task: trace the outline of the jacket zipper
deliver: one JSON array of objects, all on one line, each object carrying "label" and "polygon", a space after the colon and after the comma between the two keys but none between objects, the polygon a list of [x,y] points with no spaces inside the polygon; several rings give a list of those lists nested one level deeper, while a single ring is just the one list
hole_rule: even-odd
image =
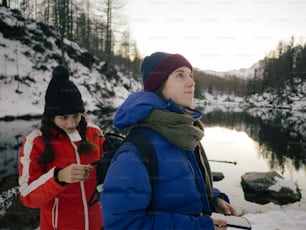
[{"label": "jacket zipper", "polygon": [[[84,181],[81,181],[80,184],[81,193],[83,206],[84,208],[84,214],[85,226],[85,230],[88,230],[89,228],[89,224],[88,209],[86,195],[85,190]],[[79,155],[77,149],[77,145],[76,147],[75,143],[71,142],[73,147],[74,147],[75,150],[76,160],[78,164],[81,164]]]}]

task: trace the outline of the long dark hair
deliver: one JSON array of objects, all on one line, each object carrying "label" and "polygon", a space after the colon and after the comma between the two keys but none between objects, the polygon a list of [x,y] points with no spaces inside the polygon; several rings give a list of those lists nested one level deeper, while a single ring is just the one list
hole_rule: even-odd
[{"label": "long dark hair", "polygon": [[[42,136],[45,146],[45,148],[41,156],[38,160],[39,164],[40,163],[46,164],[52,162],[54,159],[54,149],[53,149],[51,144],[52,134],[52,129],[57,129],[59,133],[64,131],[60,129],[53,123],[54,118],[50,119],[43,117],[41,121],[41,128]],[[86,118],[82,115],[81,118],[79,125],[80,135],[82,139],[81,138],[80,144],[78,148],[78,152],[81,154],[87,154],[97,147],[94,143],[88,141],[86,136],[87,122]]]}]

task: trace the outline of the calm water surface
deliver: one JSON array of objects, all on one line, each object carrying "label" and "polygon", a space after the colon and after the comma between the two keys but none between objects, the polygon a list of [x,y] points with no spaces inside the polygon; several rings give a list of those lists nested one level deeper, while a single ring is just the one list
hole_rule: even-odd
[{"label": "calm water surface", "polygon": [[[304,163],[299,169],[294,168],[294,164],[290,158],[285,157],[281,165],[275,162],[271,165],[272,152],[269,151],[266,146],[255,141],[244,132],[219,126],[211,126],[205,128],[205,136],[202,141],[209,159],[213,160],[237,162],[237,164],[215,162],[211,161],[210,163],[212,171],[223,172],[225,178],[221,181],[215,182],[215,186],[229,195],[232,203],[240,214],[247,213],[256,213],[265,211],[268,209],[283,209],[306,210],[306,167]],[[286,179],[297,183],[302,193],[302,201],[281,206],[273,203],[269,203],[264,205],[251,202],[245,200],[243,191],[240,184],[242,175],[247,172],[265,172],[274,170],[280,174]]]}]

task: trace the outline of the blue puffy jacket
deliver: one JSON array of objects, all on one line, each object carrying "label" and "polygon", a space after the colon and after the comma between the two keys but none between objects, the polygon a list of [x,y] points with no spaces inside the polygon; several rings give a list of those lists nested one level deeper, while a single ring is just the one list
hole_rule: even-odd
[{"label": "blue puffy jacket", "polygon": [[[143,133],[150,132],[151,142],[152,143],[157,157],[158,178],[155,182],[153,195],[148,173],[144,165],[139,158],[139,154],[134,146],[127,142],[121,152],[117,154],[110,167],[104,182],[104,190],[101,195],[101,203],[103,211],[103,217],[105,229],[210,229],[214,229],[213,221],[209,215],[211,209],[207,195],[205,184],[193,152],[180,149],[170,143],[158,133],[144,128],[140,128]],[[143,119],[154,109],[165,109],[180,112],[180,108],[172,102],[166,103],[153,93],[147,92],[138,92],[129,96],[123,104],[117,111],[115,115],[114,122],[115,127],[121,129],[133,126]],[[146,212],[152,196],[154,195],[153,209]],[[218,197],[221,193],[216,189],[214,189],[214,198]],[[205,215],[198,215],[203,212]],[[226,194],[222,194],[227,199]]]}]

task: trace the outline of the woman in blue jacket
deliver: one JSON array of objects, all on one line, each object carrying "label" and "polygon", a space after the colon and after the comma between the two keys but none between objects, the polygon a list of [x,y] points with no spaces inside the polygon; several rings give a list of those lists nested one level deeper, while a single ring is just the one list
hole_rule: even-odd
[{"label": "woman in blue jacket", "polygon": [[135,129],[150,137],[157,159],[157,179],[153,181],[154,185],[154,191],[152,191],[149,175],[134,146],[128,143],[114,158],[104,182],[104,190],[101,196],[101,200],[105,229],[224,229],[226,222],[222,220],[215,220],[210,217],[212,211],[220,212],[225,214],[236,215],[236,211],[229,203],[228,197],[217,189],[213,189],[211,171],[204,151],[200,142],[203,136],[203,127],[200,122],[201,113],[194,109],[193,103],[195,83],[191,64],[182,55],[157,52],[145,57],[141,67],[141,71],[144,87],[144,91],[131,94],[116,112],[114,119],[114,126],[119,129]]}]

